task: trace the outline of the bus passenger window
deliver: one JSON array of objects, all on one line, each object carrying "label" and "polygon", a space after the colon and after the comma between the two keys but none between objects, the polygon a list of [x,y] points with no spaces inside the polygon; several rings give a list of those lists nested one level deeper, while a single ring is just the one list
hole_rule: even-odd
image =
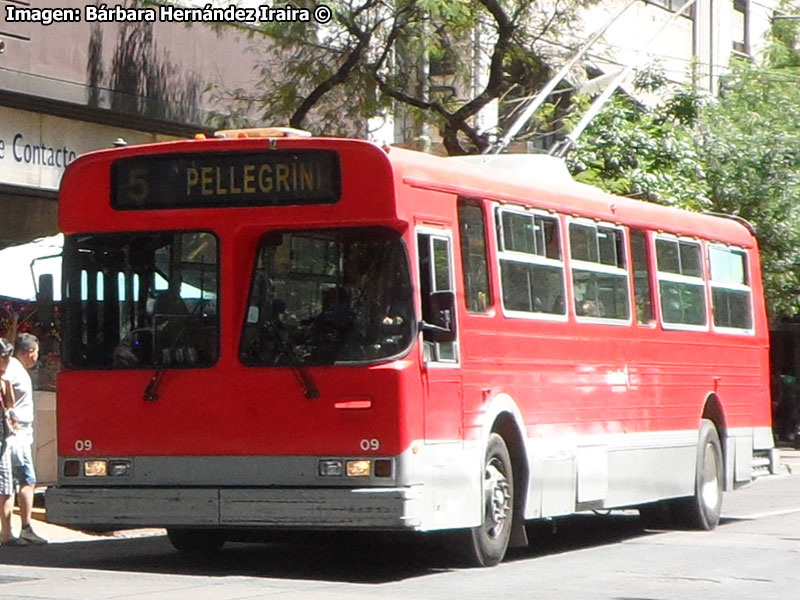
[{"label": "bus passenger window", "polygon": [[709,245],[710,282],[712,295],[713,321],[715,327],[743,330],[752,330],[753,325],[752,308],[752,291],[749,285],[747,274],[747,256],[745,250],[719,245]]},{"label": "bus passenger window", "polygon": [[662,320],[667,325],[705,327],[707,323],[705,297],[705,286],[701,271],[701,247],[698,242],[669,237],[659,237],[656,241],[656,252],[659,288],[659,296]]},{"label": "bus passenger window", "polygon": [[639,230],[630,230],[634,278],[634,287],[637,319],[638,323],[644,324],[652,322],[654,318],[651,287],[651,273],[647,240],[645,233]]},{"label": "bus passenger window", "polygon": [[591,222],[576,221],[569,224],[570,254],[575,307],[575,314],[579,317],[589,317],[605,319],[628,320],[630,315],[628,289],[628,274],[625,263],[623,230],[617,227],[596,224]]},{"label": "bus passenger window", "polygon": [[492,300],[488,272],[487,250],[484,213],[481,204],[474,201],[458,199],[458,208],[461,251],[466,307],[469,312],[478,313],[487,312]]},{"label": "bus passenger window", "polygon": [[535,212],[502,208],[497,210],[496,215],[498,234],[500,273],[503,306],[505,310],[546,315],[564,315],[566,311],[564,301],[564,266],[561,256],[558,221],[556,217]]}]

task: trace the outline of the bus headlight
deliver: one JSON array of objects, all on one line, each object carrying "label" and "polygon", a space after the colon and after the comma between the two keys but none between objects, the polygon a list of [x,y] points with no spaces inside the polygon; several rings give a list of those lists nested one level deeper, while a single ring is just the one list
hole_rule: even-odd
[{"label": "bus headlight", "polygon": [[88,477],[103,477],[108,474],[107,467],[107,461],[103,460],[88,460],[84,462],[84,475]]},{"label": "bus headlight", "polygon": [[371,460],[365,459],[360,459],[358,460],[348,460],[346,463],[346,473],[348,477],[368,477],[371,473]]},{"label": "bus headlight", "polygon": [[319,460],[319,475],[325,477],[339,477],[343,475],[343,461],[338,459]]},{"label": "bus headlight", "polygon": [[125,476],[130,475],[131,469],[131,460],[113,460],[109,462],[108,467],[109,475],[114,477]]}]

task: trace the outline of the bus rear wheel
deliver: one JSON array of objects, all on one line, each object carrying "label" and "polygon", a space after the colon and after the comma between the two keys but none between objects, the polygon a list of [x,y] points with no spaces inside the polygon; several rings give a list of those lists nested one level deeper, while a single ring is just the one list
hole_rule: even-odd
[{"label": "bus rear wheel", "polygon": [[485,456],[482,488],[483,520],[481,525],[472,529],[468,541],[468,560],[474,566],[486,567],[493,566],[502,561],[509,545],[514,507],[514,486],[512,464],[506,443],[500,435],[492,433],[489,439]]},{"label": "bus rear wheel", "polygon": [[704,530],[713,530],[719,522],[722,508],[722,476],[723,470],[721,445],[718,434],[712,421],[704,419],[701,423],[697,451],[695,474],[695,490],[693,496],[643,505],[638,508],[645,527],[658,529],[671,528],[684,528]]},{"label": "bus rear wheel", "polygon": [[697,454],[695,481],[695,492],[694,496],[676,501],[675,509],[682,523],[690,528],[704,530],[713,530],[719,522],[722,510],[723,476],[722,451],[718,433],[712,421],[704,419],[701,423]]},{"label": "bus rear wheel", "polygon": [[197,556],[210,555],[219,551],[226,541],[224,532],[219,530],[207,529],[177,528],[167,528],[167,535],[170,542],[175,549],[183,553]]}]

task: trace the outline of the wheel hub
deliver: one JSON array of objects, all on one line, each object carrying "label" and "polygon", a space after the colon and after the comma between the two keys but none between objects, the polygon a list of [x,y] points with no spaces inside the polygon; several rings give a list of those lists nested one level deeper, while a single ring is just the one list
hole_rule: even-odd
[{"label": "wheel hub", "polygon": [[486,466],[484,485],[484,490],[486,505],[485,525],[488,533],[491,537],[497,537],[502,530],[505,523],[509,519],[511,496],[509,483],[504,473],[493,462]]},{"label": "wheel hub", "polygon": [[719,501],[720,492],[719,487],[719,474],[717,468],[717,455],[714,446],[709,444],[706,449],[703,464],[703,473],[702,486],[700,490],[700,495],[704,504],[710,508],[716,507]]}]

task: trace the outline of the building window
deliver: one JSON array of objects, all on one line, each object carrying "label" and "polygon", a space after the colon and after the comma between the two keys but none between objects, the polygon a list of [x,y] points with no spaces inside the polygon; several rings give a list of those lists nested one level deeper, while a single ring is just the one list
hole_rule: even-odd
[{"label": "building window", "polygon": [[733,0],[732,25],[732,31],[733,49],[737,52],[745,54],[749,54],[749,38],[748,34],[749,16],[749,4],[748,0]]},{"label": "building window", "polygon": [[[644,0],[649,3],[660,6],[669,10],[676,12],[682,8],[685,4],[687,0]],[[682,15],[693,19],[695,7],[695,4],[682,14]]]}]

